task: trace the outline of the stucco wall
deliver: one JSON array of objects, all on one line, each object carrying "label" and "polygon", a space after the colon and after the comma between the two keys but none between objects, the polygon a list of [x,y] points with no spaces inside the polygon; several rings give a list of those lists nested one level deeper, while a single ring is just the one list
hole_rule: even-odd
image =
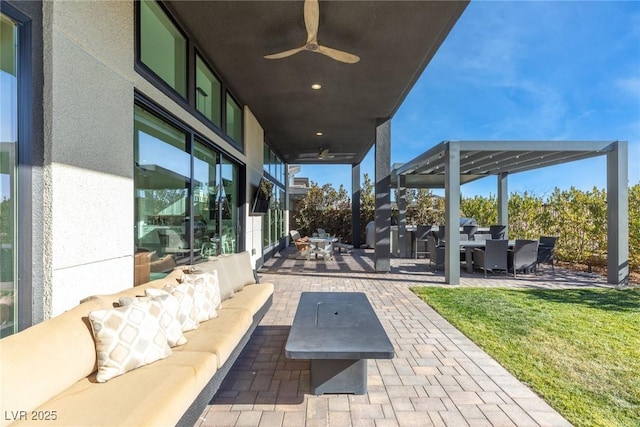
[{"label": "stucco wall", "polygon": [[[112,293],[133,285],[133,217],[134,213],[133,162],[134,88],[218,145],[242,161],[249,161],[247,185],[262,173],[262,129],[249,110],[245,111],[245,130],[247,151],[256,152],[248,159],[134,71],[134,5],[132,1],[57,1],[44,3],[45,85],[45,205],[44,220],[45,260],[44,307],[45,317],[58,314],[76,305],[80,299],[93,294]],[[256,249],[256,257],[261,255],[260,222],[248,217],[245,241],[248,250]]]}]

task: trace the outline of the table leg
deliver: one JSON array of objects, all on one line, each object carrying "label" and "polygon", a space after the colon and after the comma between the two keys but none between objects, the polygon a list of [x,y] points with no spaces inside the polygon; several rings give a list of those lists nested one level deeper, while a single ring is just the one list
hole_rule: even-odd
[{"label": "table leg", "polygon": [[473,273],[473,261],[472,256],[473,252],[473,248],[469,247],[465,247],[466,272],[469,273]]},{"label": "table leg", "polygon": [[350,393],[359,395],[367,393],[367,359],[311,359],[311,392],[316,395],[331,393]]}]

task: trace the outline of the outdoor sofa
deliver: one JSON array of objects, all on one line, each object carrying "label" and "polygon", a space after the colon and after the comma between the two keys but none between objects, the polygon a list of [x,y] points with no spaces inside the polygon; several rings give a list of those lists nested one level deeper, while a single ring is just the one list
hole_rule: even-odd
[{"label": "outdoor sofa", "polygon": [[[245,253],[219,256],[185,270],[179,267],[166,277],[124,290],[116,294],[90,297],[68,311],[0,341],[1,396],[0,407],[3,415],[0,425],[125,426],[149,426],[194,425],[213,396],[259,322],[272,303],[273,285],[269,283],[257,283],[249,254]],[[171,354],[164,358],[114,377],[105,382],[98,382],[96,344],[91,326],[98,310],[115,310],[122,298],[143,304],[139,298],[149,289],[160,289],[190,278],[184,272],[191,271],[194,277],[211,277],[202,273],[217,271],[221,302],[216,317],[200,323],[196,329],[183,333],[187,343],[170,348]],[[92,321],[87,319],[91,311]]]}]

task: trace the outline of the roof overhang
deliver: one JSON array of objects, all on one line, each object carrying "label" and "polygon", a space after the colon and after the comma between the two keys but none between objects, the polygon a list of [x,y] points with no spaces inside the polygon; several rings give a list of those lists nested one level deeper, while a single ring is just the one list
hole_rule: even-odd
[{"label": "roof overhang", "polygon": [[450,144],[455,143],[459,148],[460,174],[460,183],[464,184],[485,177],[504,173],[511,174],[604,155],[611,150],[615,141],[444,141],[408,162],[395,166],[392,172],[392,185],[397,186],[399,176],[405,176],[405,188],[445,188],[445,165]]},{"label": "roof overhang", "polygon": [[[283,59],[267,60],[264,55],[299,47],[306,39],[302,1],[179,1],[165,2],[197,43],[197,48],[212,61],[215,71],[242,103],[248,105],[264,130],[269,144],[287,163],[329,163],[358,164],[374,144],[376,125],[393,116],[466,7],[469,1],[321,1],[318,40],[323,45],[356,54],[362,59],[356,64],[341,63],[322,55],[304,51]],[[321,148],[328,148],[330,152],[321,159],[317,158]],[[320,83],[323,89],[311,90],[312,83]]]}]

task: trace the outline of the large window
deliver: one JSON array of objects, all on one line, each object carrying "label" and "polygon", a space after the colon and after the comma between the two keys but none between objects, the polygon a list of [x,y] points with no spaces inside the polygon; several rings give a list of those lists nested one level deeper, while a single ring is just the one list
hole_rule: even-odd
[{"label": "large window", "polygon": [[[156,85],[185,109],[200,119],[216,133],[238,148],[243,149],[243,106],[230,92],[223,81],[217,78],[210,65],[211,61],[206,57],[205,52],[196,49],[196,40],[191,40],[187,32],[179,26],[179,21],[172,18],[158,1],[152,0],[143,0],[135,3],[138,11],[137,44],[139,50],[136,67],[137,71]],[[209,40],[200,40],[202,44]]]},{"label": "large window", "polygon": [[227,135],[240,144],[243,141],[242,136],[242,111],[240,107],[236,101],[227,92],[226,101],[226,131]]},{"label": "large window", "polygon": [[140,4],[140,60],[144,64],[185,99],[187,96],[187,40],[155,1],[149,0],[142,0]]},{"label": "large window", "polygon": [[240,188],[240,168],[232,159],[214,149],[203,140],[199,140],[189,128],[173,123],[136,104],[134,145],[135,159],[135,209],[136,283],[164,276],[177,265],[202,262],[210,257],[223,253],[234,253],[240,249],[238,243],[241,227],[239,212]]},{"label": "large window", "polygon": [[285,211],[286,206],[285,191],[284,163],[279,159],[274,151],[265,143],[263,154],[263,168],[268,178],[274,183],[268,212],[263,215],[263,245],[265,249],[272,247],[279,244],[280,239],[284,237],[286,233],[284,225]]},{"label": "large window", "polygon": [[134,136],[135,158],[135,240],[137,252],[151,252],[153,261],[167,257],[168,262],[163,268],[174,267],[172,260],[179,264],[188,262],[191,249],[189,219],[190,159],[187,134],[163,121],[136,105],[135,110],[135,129]]},{"label": "large window", "polygon": [[0,94],[0,121],[0,279],[0,338],[9,335],[16,331],[18,289],[17,270],[17,228],[16,224],[17,214],[17,163],[16,155],[18,143],[18,79],[19,75],[18,64],[18,33],[19,29],[18,24],[4,14],[0,14]]},{"label": "large window", "polygon": [[218,127],[222,129],[221,108],[221,95],[222,91],[220,82],[198,54],[196,56],[196,106],[197,110]]}]

